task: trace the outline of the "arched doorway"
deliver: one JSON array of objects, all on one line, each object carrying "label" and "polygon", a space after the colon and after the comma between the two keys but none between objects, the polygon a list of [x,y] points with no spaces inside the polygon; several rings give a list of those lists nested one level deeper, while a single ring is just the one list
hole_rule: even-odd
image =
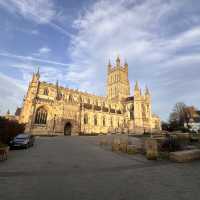
[{"label": "arched doorway", "polygon": [[71,135],[72,129],[72,124],[69,122],[68,121],[65,125],[64,130],[64,135],[67,135],[65,136],[70,135]]}]

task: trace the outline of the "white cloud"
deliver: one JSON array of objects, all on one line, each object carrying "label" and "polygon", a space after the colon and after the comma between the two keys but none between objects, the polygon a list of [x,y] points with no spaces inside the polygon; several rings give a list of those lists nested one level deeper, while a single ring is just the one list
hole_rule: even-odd
[{"label": "white cloud", "polygon": [[51,49],[47,47],[43,47],[39,49],[38,52],[40,55],[43,54],[49,54],[51,51]]},{"label": "white cloud", "polygon": [[1,73],[0,74],[0,85],[1,97],[3,97],[4,98],[0,98],[0,114],[5,114],[5,113],[8,109],[8,108],[13,112],[15,111],[17,106],[21,106],[22,104],[22,100],[26,90],[26,86],[21,84],[19,81],[13,78],[11,78]]},{"label": "white cloud", "polygon": [[15,13],[29,19],[41,24],[51,22],[52,20],[56,15],[56,11],[54,6],[53,1],[49,0],[19,0],[7,0],[5,1],[0,1],[0,5],[4,6],[6,9],[13,13]]},{"label": "white cloud", "polygon": [[[200,61],[196,56],[197,53],[191,48],[200,47],[200,33],[198,24],[193,25],[191,22],[194,16],[189,14],[185,19],[185,13],[181,13],[187,8],[191,2],[185,1],[166,1],[162,0],[148,1],[121,0],[117,1],[111,0],[102,0],[95,3],[85,11],[79,18],[74,21],[74,27],[79,32],[72,38],[71,45],[68,50],[71,55],[72,59],[76,66],[75,73],[77,78],[76,73],[85,74],[89,71],[93,71],[87,76],[81,76],[80,85],[93,85],[88,89],[99,94],[105,94],[106,72],[106,65],[109,58],[114,61],[117,55],[121,55],[122,61],[126,58],[129,64],[129,77],[133,80],[139,79],[143,86],[147,83],[152,89],[154,96],[154,108],[162,117],[167,118],[165,113],[169,113],[173,103],[181,97],[183,76],[178,75],[186,73],[191,75],[190,79],[194,79],[200,84],[199,78],[188,71],[192,70],[199,70]],[[200,106],[197,94],[194,92],[189,95],[193,95],[194,103]],[[192,86],[186,83],[184,86],[187,92],[187,88]],[[187,102],[186,95],[182,100]],[[169,96],[173,97],[169,103]],[[171,88],[174,80],[173,91]],[[74,74],[73,69],[72,70],[70,74]],[[186,23],[187,19],[190,23]]]},{"label": "white cloud", "polygon": [[18,55],[6,52],[0,52],[0,56],[11,58],[15,59],[30,61],[35,61],[40,63],[44,63],[56,65],[63,66],[69,66],[70,64],[59,62],[46,59],[35,58],[35,57],[30,56]]},{"label": "white cloud", "polygon": [[42,54],[46,54],[51,52],[51,49],[47,47],[44,47],[40,48],[38,52]]},{"label": "white cloud", "polygon": [[15,14],[29,20],[33,21],[38,24],[48,24],[52,27],[57,30],[61,33],[67,36],[71,36],[71,34],[67,32],[64,28],[57,24],[56,25],[56,21],[57,17],[59,22],[60,17],[60,13],[55,5],[53,0],[7,0],[5,1],[1,0],[0,2],[0,6],[4,8],[10,12],[10,13]]},{"label": "white cloud", "polygon": [[[0,64],[0,71],[5,68],[9,71],[15,72],[15,74],[11,74],[7,75],[0,73],[0,91],[1,95],[0,100],[0,115],[5,113],[8,109],[13,113],[15,112],[17,106],[21,106],[23,102],[23,98],[26,93],[28,85],[32,78],[33,72],[37,72],[38,66],[40,66],[40,68],[41,80],[47,82],[56,83],[56,80],[64,80],[65,78],[65,71],[61,68],[54,67],[54,65],[50,64],[45,64],[41,66],[32,61],[23,60],[19,61],[13,60],[8,60],[7,62],[1,63]],[[18,78],[13,78],[13,77],[17,77]]]}]

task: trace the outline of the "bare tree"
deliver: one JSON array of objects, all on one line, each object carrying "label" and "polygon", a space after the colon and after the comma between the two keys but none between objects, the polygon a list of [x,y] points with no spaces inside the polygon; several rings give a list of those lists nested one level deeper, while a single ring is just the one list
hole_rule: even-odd
[{"label": "bare tree", "polygon": [[197,117],[197,109],[193,106],[189,107],[186,107],[184,110],[184,123],[186,123],[188,128],[189,128],[189,125],[190,119],[195,119],[193,118]]},{"label": "bare tree", "polygon": [[188,128],[189,128],[189,125],[188,125],[191,118],[194,118],[197,112],[197,111],[194,106],[190,106],[190,107],[183,103],[183,102],[180,102],[176,103],[171,114],[170,113],[170,117],[169,121],[170,123],[173,127],[179,127],[177,128],[184,127],[185,122],[186,123]]},{"label": "bare tree", "polygon": [[184,125],[185,117],[185,110],[186,106],[183,102],[179,102],[177,103],[176,103],[171,114],[170,115],[170,122],[176,123],[178,126],[182,126]]}]

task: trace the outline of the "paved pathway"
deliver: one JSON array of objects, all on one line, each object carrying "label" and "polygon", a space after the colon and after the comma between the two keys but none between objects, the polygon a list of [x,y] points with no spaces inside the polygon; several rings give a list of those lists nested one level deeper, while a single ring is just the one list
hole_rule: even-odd
[{"label": "paved pathway", "polygon": [[55,137],[51,138],[38,138],[34,147],[26,150],[19,150],[11,151],[8,161],[0,163],[0,199],[5,200],[33,200],[52,200],[56,199],[75,200],[93,200],[97,199],[106,200],[124,200],[128,199],[135,200],[158,200],[166,200],[170,199],[181,200],[192,200],[200,199],[200,161],[184,164],[178,164],[162,161],[147,161],[143,156],[137,156],[127,155],[120,153],[114,153],[106,149],[102,148],[97,144],[100,137]]}]

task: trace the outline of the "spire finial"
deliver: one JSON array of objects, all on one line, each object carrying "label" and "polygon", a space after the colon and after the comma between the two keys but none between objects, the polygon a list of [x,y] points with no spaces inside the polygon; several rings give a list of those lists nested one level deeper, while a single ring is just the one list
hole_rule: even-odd
[{"label": "spire finial", "polygon": [[120,58],[118,54],[116,61],[116,64],[119,68],[120,64]]},{"label": "spire finial", "polygon": [[6,114],[9,115],[10,115],[10,110],[8,109]]},{"label": "spire finial", "polygon": [[125,66],[127,69],[128,65],[127,60],[125,59],[124,67]]},{"label": "spire finial", "polygon": [[150,95],[150,93],[148,87],[146,85],[145,94],[146,95]]},{"label": "spire finial", "polygon": [[110,59],[109,59],[108,63],[108,67],[112,68],[110,67],[112,67]]},{"label": "spire finial", "polygon": [[112,67],[110,60],[109,58],[108,65],[108,73],[109,73]]},{"label": "spire finial", "polygon": [[37,73],[35,74],[40,74],[40,67],[38,65],[37,69]]},{"label": "spire finial", "polygon": [[135,88],[135,90],[139,91],[139,85],[138,81],[136,81]]},{"label": "spire finial", "polygon": [[39,80],[40,76],[40,67],[38,66],[36,74],[36,76]]}]

